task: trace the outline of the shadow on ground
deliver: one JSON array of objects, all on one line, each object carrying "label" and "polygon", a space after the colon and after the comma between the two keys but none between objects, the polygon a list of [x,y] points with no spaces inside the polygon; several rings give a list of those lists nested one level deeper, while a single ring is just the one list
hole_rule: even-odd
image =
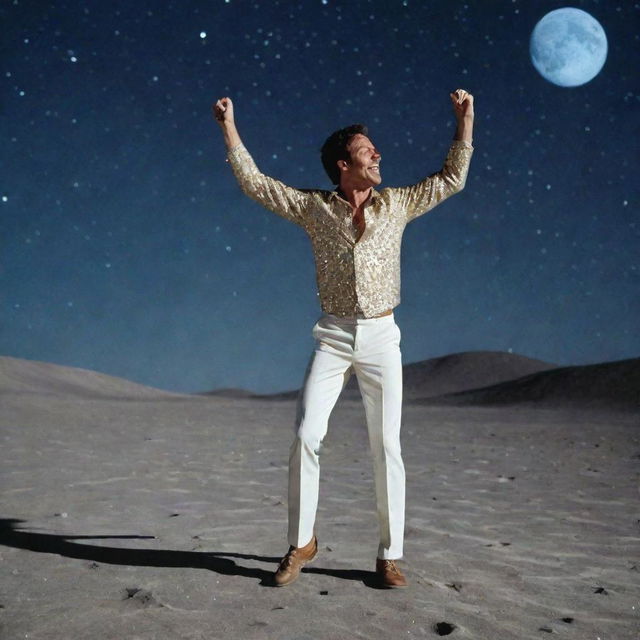
[{"label": "shadow on ground", "polygon": [[[280,558],[232,552],[210,552],[142,549],[100,546],[75,542],[77,540],[83,541],[116,539],[120,540],[155,539],[155,536],[127,535],[63,535],[28,531],[21,527],[27,521],[16,519],[0,519],[0,545],[40,553],[56,554],[65,557],[107,564],[158,567],[174,567],[204,569],[223,575],[248,577],[259,580],[262,586],[273,587],[273,571],[243,566],[230,558],[278,564]],[[358,570],[339,570],[314,567],[304,568],[303,572],[327,575],[344,580],[360,581],[370,588],[377,588],[375,572]]]}]

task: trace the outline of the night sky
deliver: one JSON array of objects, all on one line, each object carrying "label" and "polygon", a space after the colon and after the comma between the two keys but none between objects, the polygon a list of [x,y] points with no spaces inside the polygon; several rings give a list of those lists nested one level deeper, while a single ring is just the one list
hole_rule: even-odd
[{"label": "night sky", "polygon": [[263,393],[299,387],[313,344],[311,328],[320,315],[310,243],[303,230],[260,207],[240,193],[210,106],[223,95],[233,98],[239,133],[261,170],[293,186],[332,188],[320,164],[319,149],[329,132],[355,122],[364,122],[382,155],[383,186],[406,186],[440,169],[456,126],[448,92],[463,87],[475,96],[474,153],[465,190],[406,227],[402,257],[402,304],[396,309],[405,363],[468,350],[509,351],[565,366],[640,356],[640,153],[640,2],[583,0],[571,4],[595,16],[606,32],[610,51],[602,71],[586,85],[563,89],[544,80],[530,62],[529,36],[540,17],[568,2],[505,0],[266,1],[64,2],[2,1],[0,200],[1,225],[1,354],[92,369],[162,388],[187,392],[238,386]]}]

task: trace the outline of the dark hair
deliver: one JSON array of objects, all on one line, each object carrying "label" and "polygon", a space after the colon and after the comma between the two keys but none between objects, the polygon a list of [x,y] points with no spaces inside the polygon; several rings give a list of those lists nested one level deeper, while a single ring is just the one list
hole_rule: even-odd
[{"label": "dark hair", "polygon": [[354,124],[334,132],[327,138],[321,149],[321,158],[323,166],[333,184],[339,185],[340,181],[340,172],[337,163],[340,160],[350,160],[350,155],[347,148],[352,138],[359,134],[368,136],[368,130],[366,126],[361,124]]}]

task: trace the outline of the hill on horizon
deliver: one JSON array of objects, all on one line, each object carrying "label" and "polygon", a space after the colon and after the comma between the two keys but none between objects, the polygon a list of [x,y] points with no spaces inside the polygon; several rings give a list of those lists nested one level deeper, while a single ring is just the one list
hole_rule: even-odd
[{"label": "hill on horizon", "polygon": [[0,356],[0,394],[9,393],[32,393],[89,396],[95,396],[107,398],[133,398],[137,399],[150,398],[184,397],[184,395],[144,385],[122,378],[98,372],[92,370],[6,356]]},{"label": "hill on horizon", "polygon": [[[459,353],[404,365],[404,400],[410,403],[458,405],[494,405],[533,404],[543,406],[572,406],[622,408],[640,408],[640,358],[586,365],[562,367],[516,354],[501,352],[480,351]],[[136,399],[163,399],[193,397],[222,397],[231,399],[296,400],[298,390],[273,394],[257,394],[241,389],[224,389],[194,394],[176,393],[143,385],[121,378],[89,370],[4,356],[0,356],[0,393],[67,395],[85,397]],[[341,397],[348,400],[360,400],[356,377],[352,376]]]},{"label": "hill on horizon", "polygon": [[[511,380],[533,373],[555,368],[557,365],[506,352],[488,351],[473,351],[447,355],[404,365],[403,370],[403,395],[405,400],[428,398],[491,385]],[[274,399],[295,399],[300,391],[294,390],[269,394],[253,394],[241,389],[219,389],[202,393],[206,395],[233,397],[256,397]],[[356,376],[352,375],[341,396],[347,398],[360,398]]]},{"label": "hill on horizon", "polygon": [[551,407],[567,406],[589,408],[628,409],[640,410],[640,358],[578,366],[560,367],[531,374],[520,378],[481,388],[453,393],[437,398],[439,404],[501,406],[519,404],[536,404]]}]

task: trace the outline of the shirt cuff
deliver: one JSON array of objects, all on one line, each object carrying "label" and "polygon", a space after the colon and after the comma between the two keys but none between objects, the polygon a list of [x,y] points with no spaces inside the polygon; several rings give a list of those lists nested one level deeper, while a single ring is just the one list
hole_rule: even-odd
[{"label": "shirt cuff", "polygon": [[227,150],[227,156],[231,158],[231,155],[237,155],[237,153],[244,149],[244,147],[243,143],[239,143],[233,147],[232,148]]},{"label": "shirt cuff", "polygon": [[460,148],[458,147],[467,148],[473,150],[474,148],[472,144],[466,141],[462,140],[453,140],[451,146],[453,148]]}]

